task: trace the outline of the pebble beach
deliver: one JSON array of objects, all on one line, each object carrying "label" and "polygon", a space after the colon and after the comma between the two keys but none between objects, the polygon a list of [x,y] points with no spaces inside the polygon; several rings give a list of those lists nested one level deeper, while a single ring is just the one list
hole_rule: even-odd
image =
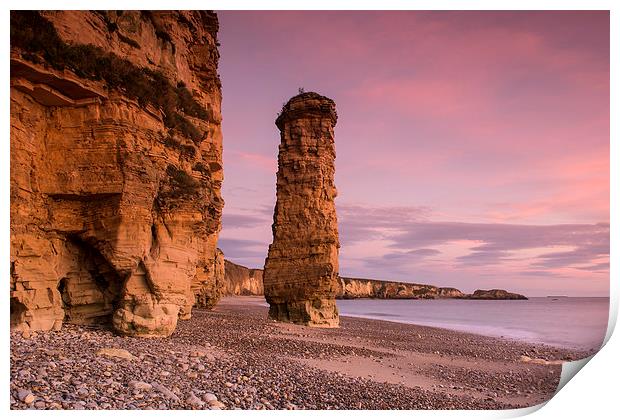
[{"label": "pebble beach", "polygon": [[190,320],[180,322],[174,334],[167,338],[144,339],[119,336],[108,329],[67,325],[60,331],[25,333],[11,332],[10,405],[12,409],[349,409],[509,409],[537,405],[552,397],[559,381],[562,361],[575,360],[588,356],[585,352],[488,337],[442,329],[359,318],[341,317],[341,329],[316,329],[270,321],[260,299],[249,297],[225,297],[214,311],[195,309]]}]

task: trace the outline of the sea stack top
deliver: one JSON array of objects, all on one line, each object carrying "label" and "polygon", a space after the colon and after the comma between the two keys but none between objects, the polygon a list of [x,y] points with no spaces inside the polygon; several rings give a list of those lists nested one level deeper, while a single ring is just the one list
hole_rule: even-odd
[{"label": "sea stack top", "polygon": [[331,99],[314,92],[304,92],[292,97],[283,107],[275,122],[277,127],[282,130],[285,122],[303,118],[331,118],[334,126],[337,121],[337,115],[335,102]]}]

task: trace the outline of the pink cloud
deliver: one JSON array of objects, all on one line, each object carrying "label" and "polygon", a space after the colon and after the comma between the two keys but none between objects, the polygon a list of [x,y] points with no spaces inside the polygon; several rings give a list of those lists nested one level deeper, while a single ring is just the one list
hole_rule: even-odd
[{"label": "pink cloud", "polygon": [[[520,226],[574,224],[593,225],[609,221],[609,17],[608,12],[224,12],[220,13],[226,177],[224,189],[252,188],[252,199],[231,194],[224,212],[249,207],[248,201],[263,205],[273,201],[278,137],[273,121],[281,105],[301,87],[335,98],[339,115],[336,131],[338,206],[343,209],[343,234],[358,242],[343,246],[341,268],[354,267],[352,275],[375,276],[400,270],[412,281],[460,279],[456,287],[491,285],[515,289],[565,291],[564,286],[583,294],[605,292],[605,262],[593,258],[588,264],[563,267],[530,267],[534,256],[520,252],[475,254],[468,261],[495,261],[492,269],[481,264],[466,266],[457,257],[471,254],[471,244],[451,244],[451,255],[444,244],[440,254],[416,259],[416,264],[406,264],[408,250],[386,250],[382,230],[392,233],[403,220],[402,209],[431,208],[433,220],[489,225],[499,222]],[[355,230],[355,224],[347,220],[346,204],[354,202],[367,209],[393,209],[376,213],[366,212],[355,221],[361,226],[369,227],[380,214],[389,218],[381,228]],[[250,219],[236,217],[238,225],[231,234],[269,244],[269,232],[245,227]],[[392,253],[390,265],[370,267],[366,263],[370,249],[376,246],[377,258]],[[567,255],[551,255],[545,261],[558,261]],[[560,248],[543,251],[548,253],[568,251]]]},{"label": "pink cloud", "polygon": [[271,157],[259,154],[236,151],[231,151],[233,158],[238,159],[252,166],[259,168],[264,171],[267,171],[274,174],[277,169],[277,160]]}]

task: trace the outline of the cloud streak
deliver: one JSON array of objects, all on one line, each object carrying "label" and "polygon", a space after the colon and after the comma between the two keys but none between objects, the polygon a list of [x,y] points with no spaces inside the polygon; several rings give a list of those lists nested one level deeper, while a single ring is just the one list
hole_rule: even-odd
[{"label": "cloud streak", "polygon": [[[302,86],[335,99],[339,116],[336,128],[336,177],[342,272],[363,277],[398,277],[403,280],[447,282],[464,289],[500,285],[525,292],[544,289],[551,294],[604,294],[609,282],[609,13],[605,11],[388,11],[238,12],[219,12],[221,50],[220,71],[225,94],[222,102],[225,165],[223,238],[246,238],[262,243],[249,246],[239,243],[238,255],[265,253],[270,242],[279,134],[273,122],[282,104]],[[257,255],[241,260],[248,264],[263,264]]]},{"label": "cloud streak", "polygon": [[609,223],[589,224],[529,225],[443,222],[420,222],[404,225],[401,232],[388,237],[392,242],[390,247],[402,250],[434,246],[461,241],[473,241],[481,244],[470,248],[472,252],[456,259],[465,264],[497,264],[508,257],[512,252],[532,249],[556,247],[574,247],[573,251],[544,253],[537,256],[535,266],[549,268],[570,267],[591,262],[597,259],[609,257]]},{"label": "cloud streak", "polygon": [[[226,258],[235,261],[242,261],[253,267],[262,267],[266,253],[266,248],[265,243],[261,241],[226,238],[220,238],[218,241],[218,247],[223,251]],[[251,260],[251,264],[247,262]]]},{"label": "cloud streak", "polygon": [[400,229],[405,224],[413,221],[426,219],[432,211],[429,207],[421,206],[365,206],[354,204],[347,204],[337,203],[337,211],[339,223],[339,230],[341,243],[345,245],[353,245],[353,244],[374,239],[384,238],[387,232]]},{"label": "cloud streak", "polygon": [[256,215],[238,214],[224,213],[222,217],[222,223],[223,227],[227,229],[237,229],[250,228],[272,223],[266,217],[254,216]]}]

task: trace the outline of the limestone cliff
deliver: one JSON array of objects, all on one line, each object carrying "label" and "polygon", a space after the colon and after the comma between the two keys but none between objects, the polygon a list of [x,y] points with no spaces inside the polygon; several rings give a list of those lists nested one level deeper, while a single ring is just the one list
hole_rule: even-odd
[{"label": "limestone cliff", "polygon": [[370,298],[387,299],[432,299],[439,296],[439,288],[429,285],[399,282],[386,281],[367,279],[359,279],[340,277],[340,288],[337,294],[337,298],[342,299]]},{"label": "limestone cliff", "polygon": [[523,295],[506,291],[501,289],[482,290],[478,289],[472,294],[467,296],[468,299],[489,300],[525,300],[528,298]]},{"label": "limestone cliff", "polygon": [[438,288],[438,297],[441,298],[465,298],[467,295],[463,293],[458,289],[450,287],[445,287],[447,288]]},{"label": "limestone cliff", "polygon": [[337,327],[339,322],[335,299],[338,283],[338,250],[339,246],[335,199],[337,193],[334,183],[335,161],[334,129],[337,119],[335,104],[332,100],[313,92],[308,92],[293,97],[284,106],[275,123],[280,131],[281,142],[279,147],[277,181],[277,199],[274,212],[273,237],[265,264],[264,279],[265,298],[270,305],[269,317],[276,320],[323,327]]},{"label": "limestone cliff", "polygon": [[225,293],[226,286],[225,275],[225,262],[223,252],[218,248],[215,252],[215,257],[210,268],[209,276],[206,281],[192,281],[191,286],[192,293],[190,297],[193,295],[195,299],[194,306],[206,308],[210,309],[214,307]]},{"label": "limestone cliff", "polygon": [[[523,300],[528,298],[523,295],[499,289],[485,290],[477,290],[471,294],[467,294],[453,287],[440,287],[429,285],[401,282],[367,279],[340,277],[335,299],[463,299],[486,300]],[[263,270],[257,269],[249,269],[243,266],[225,260],[226,271],[222,295],[236,295],[263,296],[263,286],[262,282]]]},{"label": "limestone cliff", "polygon": [[239,296],[261,296],[264,294],[263,281],[263,270],[259,269],[250,269],[231,262],[225,259],[225,284],[222,292],[224,295]]},{"label": "limestone cliff", "polygon": [[223,271],[223,258],[216,250],[223,201],[220,194],[222,179],[221,89],[218,75],[217,16],[211,12],[141,12],[25,11],[11,13],[11,176],[11,327],[18,329],[59,329],[63,321],[86,324],[112,321],[114,328],[123,334],[143,336],[167,336],[174,331],[178,318],[189,318],[195,301],[211,307],[217,299]]},{"label": "limestone cliff", "polygon": [[455,299],[506,300],[527,299],[527,297],[519,294],[497,289],[487,290],[477,290],[471,294],[466,294],[455,288],[449,287],[444,288],[435,286],[411,283],[340,277],[340,286],[336,297],[339,299],[358,299],[362,298],[381,299]]}]

